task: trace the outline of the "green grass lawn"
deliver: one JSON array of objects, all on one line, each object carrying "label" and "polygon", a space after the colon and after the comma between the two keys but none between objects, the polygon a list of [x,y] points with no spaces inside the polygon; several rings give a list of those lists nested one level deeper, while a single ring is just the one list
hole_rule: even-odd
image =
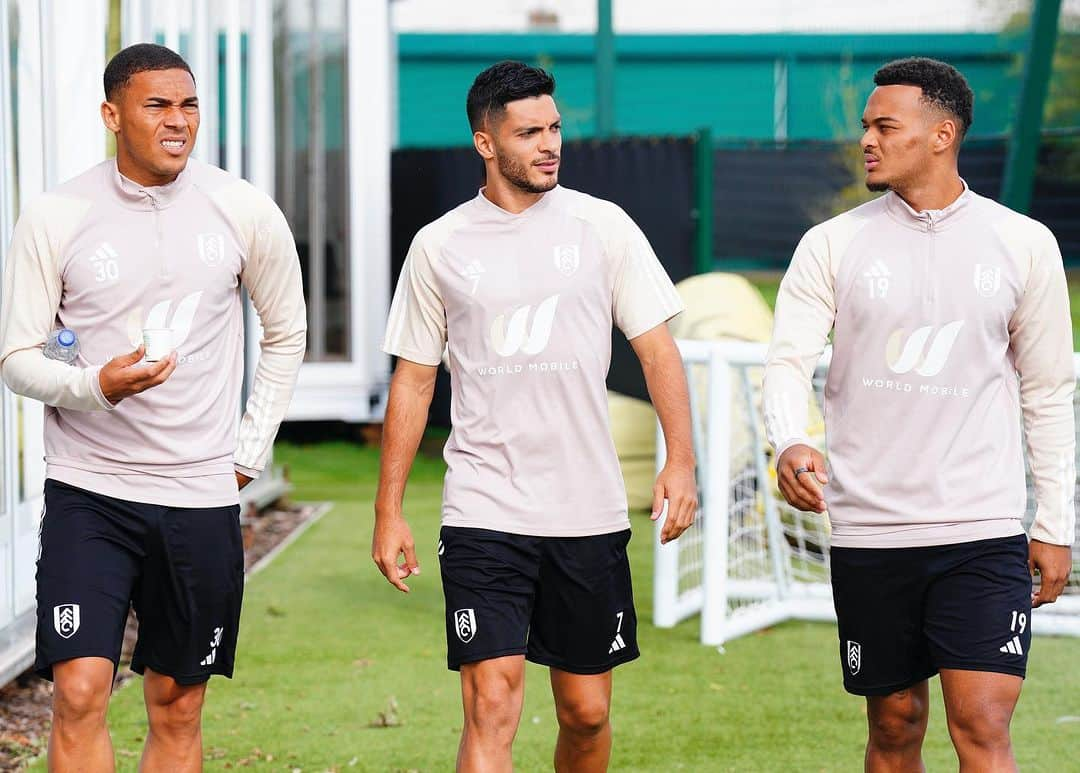
[{"label": "green grass lawn", "polygon": [[[269,770],[452,771],[461,724],[458,676],[445,668],[442,598],[435,552],[443,467],[440,460],[420,459],[414,469],[406,502],[423,570],[407,597],[390,587],[373,566],[369,553],[377,456],[374,450],[341,443],[302,447],[279,445],[276,460],[289,464],[299,500],[334,500],[334,509],[247,586],[235,681],[214,678],[209,689],[204,729],[208,771],[249,767]],[[822,624],[789,623],[730,643],[725,654],[698,644],[696,619],[668,631],[651,627],[652,529],[646,517],[636,516],[632,552],[643,658],[617,670],[613,718],[615,737],[612,771],[851,771],[860,769],[865,729],[863,701],[842,692],[834,627]],[[1033,648],[1030,676],[1013,726],[1020,766],[1028,770],[1074,770],[1080,741],[1080,641],[1039,638]],[[556,728],[546,672],[530,665],[525,708],[515,752],[516,770],[549,770]],[[120,770],[134,770],[144,735],[144,712],[139,681],[115,695],[110,716]],[[933,708],[926,754],[929,770],[955,769],[938,696]],[[398,727],[376,727],[393,703]]]},{"label": "green grass lawn", "polygon": [[[1068,282],[1073,331],[1074,351],[1080,351],[1080,270],[1066,271]],[[775,300],[782,274],[771,272],[752,272],[745,274],[758,289],[771,308],[775,306]]]}]

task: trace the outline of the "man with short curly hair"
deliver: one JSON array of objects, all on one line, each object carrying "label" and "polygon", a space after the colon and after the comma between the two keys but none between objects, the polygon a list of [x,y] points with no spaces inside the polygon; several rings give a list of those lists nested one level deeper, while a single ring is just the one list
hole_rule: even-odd
[{"label": "man with short curly hair", "polygon": [[[1047,227],[972,192],[958,174],[958,153],[973,116],[973,92],[957,69],[932,59],[909,57],[878,69],[862,120],[866,186],[885,195],[812,228],[799,243],[778,295],[774,335],[765,373],[766,428],[777,451],[779,484],[786,501],[803,510],[829,512],[832,529],[831,568],[845,689],[866,697],[869,733],[865,762],[867,771],[922,770],[921,747],[928,720],[928,678],[940,673],[950,733],[963,771],[1015,770],[1008,727],[1021,690],[1031,639],[1030,608],[1055,601],[1068,579],[1075,531],[1075,487],[1072,338],[1067,289],[1059,247]],[[825,391],[829,462],[805,439],[811,374],[832,332],[834,349]],[[1021,524],[1026,504],[1024,436],[1038,503],[1029,543]],[[1034,572],[1041,574],[1040,588],[1031,592]]]}]

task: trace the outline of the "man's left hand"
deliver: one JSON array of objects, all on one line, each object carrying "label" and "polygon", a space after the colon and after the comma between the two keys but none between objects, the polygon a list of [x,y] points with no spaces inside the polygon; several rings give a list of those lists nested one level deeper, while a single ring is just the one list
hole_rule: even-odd
[{"label": "man's left hand", "polygon": [[1071,547],[1051,544],[1032,539],[1029,544],[1029,566],[1032,576],[1038,573],[1040,580],[1040,586],[1032,595],[1032,606],[1037,607],[1043,604],[1053,603],[1063,591],[1068,580],[1071,567]]},{"label": "man's left hand", "polygon": [[252,481],[253,479],[237,471],[235,473],[238,489],[242,489]]},{"label": "man's left hand", "polygon": [[664,544],[679,537],[693,523],[698,505],[697,488],[693,463],[685,464],[677,464],[669,461],[658,475],[653,491],[653,502],[651,518],[655,521],[661,516],[665,498],[668,503],[666,520],[661,532],[660,541]]}]

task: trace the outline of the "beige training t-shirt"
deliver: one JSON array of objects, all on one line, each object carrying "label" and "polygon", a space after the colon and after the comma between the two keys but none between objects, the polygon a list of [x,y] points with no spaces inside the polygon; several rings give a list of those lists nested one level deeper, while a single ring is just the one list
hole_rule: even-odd
[{"label": "beige training t-shirt", "polygon": [[610,433],[605,381],[610,362],[612,323],[631,339],[662,324],[683,309],[681,300],[642,232],[617,205],[558,186],[520,215],[504,211],[480,194],[419,231],[411,245],[392,304],[384,347],[385,352],[421,364],[438,365],[447,350],[452,388],[452,432],[444,450],[448,468],[444,487],[443,524],[541,536],[582,536],[614,532],[628,527],[626,494]]}]

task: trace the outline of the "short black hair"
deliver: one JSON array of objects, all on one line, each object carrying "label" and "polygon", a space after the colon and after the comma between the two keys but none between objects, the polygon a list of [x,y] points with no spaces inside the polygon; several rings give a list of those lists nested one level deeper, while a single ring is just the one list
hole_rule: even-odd
[{"label": "short black hair", "polygon": [[874,76],[876,86],[907,85],[921,87],[923,101],[955,117],[959,122],[959,135],[962,140],[972,123],[974,95],[966,79],[956,68],[942,61],[924,57],[910,57],[890,62],[878,69]]},{"label": "short black hair", "polygon": [[194,76],[188,64],[179,54],[164,46],[147,43],[139,43],[127,47],[118,52],[108,63],[104,71],[103,83],[106,100],[112,100],[134,75],[141,72],[174,69],[181,69],[187,71],[194,81]]},{"label": "short black hair", "polygon": [[552,76],[541,68],[530,66],[518,61],[505,60],[487,68],[476,77],[468,93],[466,107],[469,122],[473,131],[482,131],[486,121],[504,111],[507,103],[522,99],[554,94],[555,82]]}]

